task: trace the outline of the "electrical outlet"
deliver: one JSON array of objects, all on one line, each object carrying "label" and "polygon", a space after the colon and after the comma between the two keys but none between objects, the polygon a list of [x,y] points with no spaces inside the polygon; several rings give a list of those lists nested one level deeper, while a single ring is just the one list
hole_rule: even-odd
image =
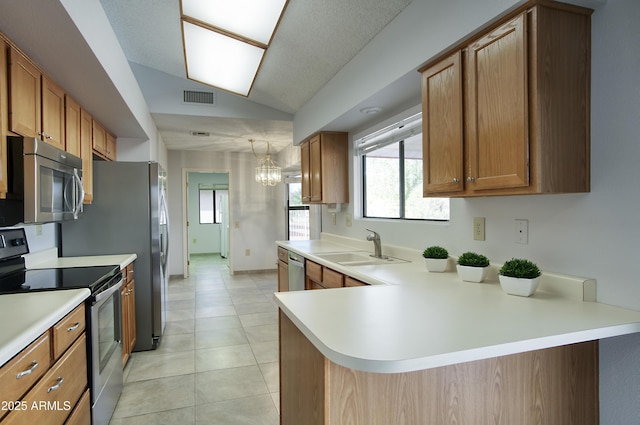
[{"label": "electrical outlet", "polygon": [[352,220],[353,218],[351,214],[346,214],[346,225],[347,227],[351,227],[352,225]]},{"label": "electrical outlet", "polygon": [[245,252],[245,256],[249,256],[251,255],[250,250],[251,249],[246,249]]},{"label": "electrical outlet", "polygon": [[37,224],[35,227],[35,232],[36,236],[41,236],[43,232],[43,229],[41,224]]},{"label": "electrical outlet", "polygon": [[331,220],[333,225],[336,225],[336,213],[331,213]]},{"label": "electrical outlet", "polygon": [[193,238],[192,241],[193,244],[197,244],[197,238]]},{"label": "electrical outlet", "polygon": [[515,219],[515,242],[521,244],[528,244],[528,220],[524,219]]},{"label": "electrical outlet", "polygon": [[473,222],[473,238],[474,240],[483,241],[485,240],[485,218],[483,217],[474,217]]}]

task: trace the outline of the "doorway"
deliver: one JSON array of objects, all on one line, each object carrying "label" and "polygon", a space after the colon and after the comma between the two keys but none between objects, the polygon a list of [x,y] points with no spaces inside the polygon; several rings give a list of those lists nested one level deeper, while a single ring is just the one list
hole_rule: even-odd
[{"label": "doorway", "polygon": [[188,268],[194,258],[201,262],[205,259],[220,264],[225,264],[228,268],[230,263],[229,218],[229,172],[201,171],[187,171],[186,176],[186,215],[187,219],[186,228],[187,234],[186,249],[186,277],[189,273]]}]

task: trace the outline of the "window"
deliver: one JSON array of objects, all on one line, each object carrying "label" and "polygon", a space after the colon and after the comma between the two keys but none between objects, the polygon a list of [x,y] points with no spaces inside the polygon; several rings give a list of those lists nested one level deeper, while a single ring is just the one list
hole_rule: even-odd
[{"label": "window", "polygon": [[449,198],[422,198],[422,150],[421,119],[420,114],[358,140],[356,144],[362,163],[363,217],[381,218],[436,220],[449,220]]},{"label": "window", "polygon": [[220,208],[220,191],[209,189],[199,189],[199,218],[200,224],[217,224],[222,223],[222,208]]},{"label": "window", "polygon": [[302,205],[301,182],[291,182],[287,184],[288,188],[287,197],[287,220],[288,240],[306,240],[310,239],[309,210],[309,205]]}]

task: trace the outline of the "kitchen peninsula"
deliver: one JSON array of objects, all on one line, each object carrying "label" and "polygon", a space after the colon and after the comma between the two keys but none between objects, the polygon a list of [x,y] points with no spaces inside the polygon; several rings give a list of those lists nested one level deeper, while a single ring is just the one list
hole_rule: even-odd
[{"label": "kitchen peninsula", "polygon": [[[593,296],[592,280],[567,278],[547,274],[548,281],[530,298],[506,295],[494,277],[481,284],[462,282],[455,272],[429,273],[415,254],[408,263],[385,265],[345,266],[324,261],[321,253],[363,251],[363,245],[350,246],[326,240],[278,242],[279,246],[371,285],[364,287],[279,293],[274,296],[280,308],[281,424],[444,424],[597,424],[599,420],[598,393],[598,339],[640,332],[640,313],[585,300]],[[553,285],[583,286],[582,299],[569,295]]]}]

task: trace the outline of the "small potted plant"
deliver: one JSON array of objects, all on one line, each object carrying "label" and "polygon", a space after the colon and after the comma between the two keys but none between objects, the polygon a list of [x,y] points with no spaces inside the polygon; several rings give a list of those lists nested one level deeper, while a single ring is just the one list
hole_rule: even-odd
[{"label": "small potted plant", "polygon": [[465,252],[458,257],[457,262],[457,270],[458,274],[463,281],[479,283],[483,281],[486,276],[489,264],[489,259],[484,255],[473,252]]},{"label": "small potted plant", "polygon": [[423,251],[423,255],[427,269],[431,272],[443,272],[446,270],[449,256],[448,252],[445,248],[438,246],[430,246]]},{"label": "small potted plant", "polygon": [[539,283],[541,272],[536,264],[528,260],[524,259],[513,258],[512,260],[506,261],[499,271],[499,279],[502,289],[509,294],[528,297],[536,291]]}]

